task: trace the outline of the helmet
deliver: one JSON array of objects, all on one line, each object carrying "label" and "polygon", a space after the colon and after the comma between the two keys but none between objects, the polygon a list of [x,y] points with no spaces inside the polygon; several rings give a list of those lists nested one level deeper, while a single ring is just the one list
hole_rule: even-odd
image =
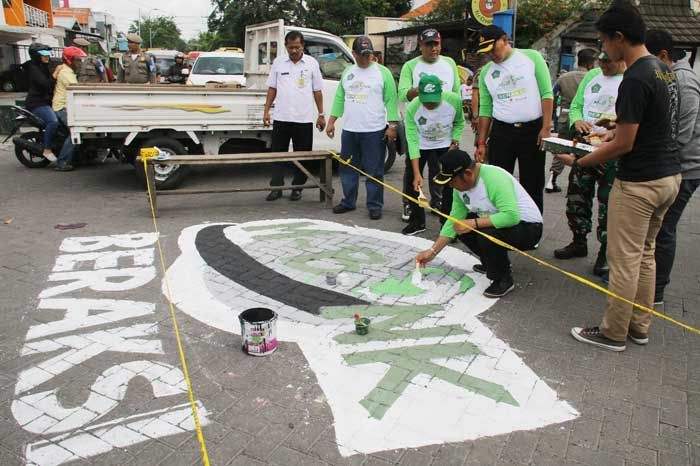
[{"label": "helmet", "polygon": [[184,60],[185,56],[184,53],[180,52],[178,52],[177,54],[176,52],[175,59],[179,58]]},{"label": "helmet", "polygon": [[51,51],[51,47],[47,45],[37,42],[33,42],[28,48],[28,52],[31,59],[36,60],[40,60],[39,51]]},{"label": "helmet", "polygon": [[74,46],[70,46],[63,49],[63,59],[67,64],[72,66],[73,62],[76,57],[85,57],[88,55],[79,48]]}]

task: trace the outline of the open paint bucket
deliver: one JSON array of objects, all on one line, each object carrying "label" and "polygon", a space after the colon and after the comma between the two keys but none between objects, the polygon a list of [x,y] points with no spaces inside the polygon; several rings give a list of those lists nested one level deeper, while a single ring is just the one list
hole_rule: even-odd
[{"label": "open paint bucket", "polygon": [[239,316],[239,320],[241,325],[242,347],[243,351],[252,356],[264,356],[270,354],[276,350],[278,345],[276,335],[276,324],[278,316],[274,311],[264,308],[253,308],[242,312]]}]

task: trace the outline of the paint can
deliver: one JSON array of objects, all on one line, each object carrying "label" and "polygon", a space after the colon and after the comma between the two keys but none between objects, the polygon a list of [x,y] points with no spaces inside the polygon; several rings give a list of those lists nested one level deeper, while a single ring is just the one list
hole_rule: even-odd
[{"label": "paint can", "polygon": [[277,348],[278,344],[276,336],[276,325],[278,316],[274,311],[264,308],[252,308],[243,312],[239,315],[239,319],[241,326],[242,346],[242,350],[248,354],[254,356],[265,356],[274,352]]}]

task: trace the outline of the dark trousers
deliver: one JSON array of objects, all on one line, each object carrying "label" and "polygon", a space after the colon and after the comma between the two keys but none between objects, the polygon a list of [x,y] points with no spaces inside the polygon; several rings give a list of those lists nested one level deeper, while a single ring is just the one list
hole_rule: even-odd
[{"label": "dark trousers", "polygon": [[656,238],[656,249],[655,253],[656,267],[656,283],[655,290],[657,297],[663,297],[664,290],[670,281],[670,275],[674,264],[676,248],[676,237],[677,225],[688,202],[700,184],[700,179],[694,179],[692,180],[682,180],[680,184],[680,188],[674,203],[670,206],[663,219],[662,225]]},{"label": "dark trousers", "polygon": [[[435,208],[439,208],[441,203],[443,190],[441,185],[439,185],[432,180],[439,172],[439,157],[447,151],[450,147],[427,150],[420,150],[421,156],[421,161],[422,165],[420,165],[421,173],[423,172],[423,168],[427,163],[428,167],[428,177],[425,181],[429,188],[430,198],[430,205]],[[403,180],[404,189],[404,193],[409,194],[413,191],[413,172],[410,158],[406,152],[405,159],[405,168]],[[406,204],[411,202],[404,198]],[[425,157],[426,162],[422,162]],[[412,208],[418,206],[412,205]]]},{"label": "dark trousers", "polygon": [[[487,277],[493,281],[505,279],[511,277],[510,261],[508,255],[508,250],[494,243],[477,233],[472,232],[458,236],[459,240],[478,256],[481,262],[487,268]],[[522,222],[510,228],[497,229],[492,227],[479,229],[485,233],[509,244],[520,250],[531,250],[541,239],[543,228],[542,223],[531,223]]]},{"label": "dark trousers", "polygon": [[[287,152],[291,140],[294,151],[308,151],[312,150],[313,140],[313,123],[302,123],[278,121],[273,122],[271,149],[272,152]],[[302,185],[306,183],[308,177],[292,163],[288,162],[274,164],[274,172],[269,186],[283,186],[285,174],[290,171],[293,173],[292,185]],[[314,169],[314,164],[307,162],[303,165],[308,169]]]},{"label": "dark trousers", "polygon": [[[422,175],[426,165],[428,165],[428,175],[430,194],[430,205],[434,208],[440,208],[443,191],[442,186],[433,182],[433,178],[439,173],[439,157],[449,150],[449,147],[436,149],[420,150],[419,169]],[[406,165],[404,179],[404,192],[408,195],[417,198],[419,193],[413,189],[413,183],[414,179],[412,165],[410,158],[406,154]],[[414,203],[411,207],[411,214],[408,223],[425,225],[425,210]]]},{"label": "dark trousers", "polygon": [[520,127],[494,120],[489,138],[488,149],[488,155],[489,163],[500,167],[513,174],[516,160],[518,161],[519,175],[519,182],[534,201],[541,213],[543,210],[543,194],[545,183],[545,154],[536,143],[541,127],[542,119],[531,122],[525,123]]}]

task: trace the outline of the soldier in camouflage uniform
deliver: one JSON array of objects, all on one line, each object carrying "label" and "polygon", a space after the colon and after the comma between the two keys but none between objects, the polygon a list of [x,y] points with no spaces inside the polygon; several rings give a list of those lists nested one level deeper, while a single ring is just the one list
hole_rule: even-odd
[{"label": "soldier in camouflage uniform", "polygon": [[150,83],[155,84],[157,77],[155,64],[153,59],[140,50],[141,38],[138,34],[130,33],[127,37],[129,51],[122,56],[122,67],[119,74],[119,82],[131,84],[146,84]]},{"label": "soldier in camouflage uniform", "polygon": [[93,55],[89,54],[88,50],[90,42],[83,38],[76,38],[73,42],[74,45],[84,51],[88,55],[81,60],[80,66],[77,71],[77,78],[79,83],[108,83],[108,80],[105,66],[99,58]]},{"label": "soldier in camouflage uniform", "polygon": [[[602,165],[591,167],[572,169],[569,176],[566,213],[569,225],[574,237],[572,243],[554,252],[555,257],[559,259],[568,259],[587,256],[587,234],[592,231],[592,209],[597,183],[598,212],[597,238],[601,245],[593,271],[595,275],[604,276],[608,270],[606,257],[607,245],[607,221],[608,199],[617,171],[617,160],[612,160]],[[625,67],[624,61],[610,61],[606,54],[601,54],[599,62],[601,66],[586,73],[571,104],[569,115],[570,129],[581,135],[604,130],[593,124],[603,116],[614,120],[617,93]]]}]

